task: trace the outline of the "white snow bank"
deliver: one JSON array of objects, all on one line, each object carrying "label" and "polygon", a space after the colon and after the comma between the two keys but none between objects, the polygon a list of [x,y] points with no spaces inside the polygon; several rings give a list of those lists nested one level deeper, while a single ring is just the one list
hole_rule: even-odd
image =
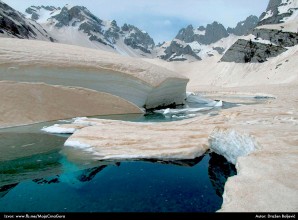
[{"label": "white snow bank", "polygon": [[[58,85],[70,87],[78,87],[85,88],[114,95],[126,100],[139,107],[154,108],[169,105],[173,103],[183,104],[185,99],[186,86],[189,80],[185,77],[161,67],[146,62],[139,59],[121,56],[113,53],[81,47],[71,45],[57,44],[39,41],[32,41],[17,39],[7,39],[0,40],[0,49],[2,52],[0,62],[0,80],[4,80],[22,82],[41,82],[52,85]],[[10,69],[10,67],[16,67],[16,69]]]},{"label": "white snow bank", "polygon": [[230,162],[234,164],[236,164],[237,160],[237,158],[241,156],[245,156],[256,150],[258,147],[253,138],[247,134],[243,134],[239,133],[232,129],[220,129],[216,128],[212,133],[209,138],[210,149],[216,153],[223,156]]},{"label": "white snow bank", "polygon": [[40,130],[47,132],[47,133],[62,134],[73,134],[76,130],[76,128],[70,128],[72,127],[66,128],[68,127],[62,127],[58,124],[54,124],[53,126],[45,127],[44,127]]},{"label": "white snow bank", "polygon": [[64,146],[76,148],[78,148],[88,152],[93,152],[93,150],[91,146],[85,143],[81,143],[80,141],[68,140],[64,143]]}]

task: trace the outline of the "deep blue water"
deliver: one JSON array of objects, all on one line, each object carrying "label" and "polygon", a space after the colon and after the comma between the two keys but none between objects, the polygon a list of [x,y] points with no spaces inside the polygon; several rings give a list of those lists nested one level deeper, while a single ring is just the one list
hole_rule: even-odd
[{"label": "deep blue water", "polygon": [[[59,136],[47,134],[40,131],[42,127],[65,122],[48,122],[38,124],[0,130],[0,212],[214,212],[221,208],[224,185],[228,177],[236,174],[235,167],[219,155],[207,153],[203,156],[194,160],[172,161],[90,161],[79,151],[71,151],[63,146],[67,136]],[[176,119],[166,118],[161,114],[150,114],[144,115],[123,115],[115,116],[111,118],[132,121],[171,121]]]},{"label": "deep blue water", "polygon": [[234,167],[225,161],[225,159],[214,154],[208,154],[195,160],[173,161],[145,161],[107,162],[96,162],[86,165],[70,162],[58,149],[49,152],[2,162],[0,164],[0,212],[214,212],[220,208],[222,203],[221,195],[227,177],[235,174]]}]

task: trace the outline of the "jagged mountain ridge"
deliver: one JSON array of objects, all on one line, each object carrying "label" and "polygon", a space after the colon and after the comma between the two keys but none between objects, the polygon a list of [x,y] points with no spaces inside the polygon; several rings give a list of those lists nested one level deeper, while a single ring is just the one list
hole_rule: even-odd
[{"label": "jagged mountain ridge", "polygon": [[202,26],[195,28],[191,25],[181,29],[173,40],[162,45],[158,56],[162,59],[169,61],[199,60],[203,59],[208,56],[212,56],[216,54],[223,54],[226,49],[230,46],[238,39],[237,36],[247,35],[255,28],[258,22],[258,18],[255,16],[249,16],[246,20],[239,22],[235,28],[230,28],[226,29],[223,25],[216,21],[210,24],[206,25],[206,27]]},{"label": "jagged mountain ridge", "polygon": [[152,57],[151,53],[155,46],[154,40],[145,32],[132,25],[125,24],[121,27],[118,26],[116,21],[105,21],[97,17],[89,11],[86,7],[65,5],[63,8],[56,8],[53,6],[32,6],[26,9],[26,12],[28,17],[37,21],[47,30],[52,33],[55,38],[58,42],[83,46],[92,48],[96,48],[120,53],[121,54],[132,56],[137,56]]},{"label": "jagged mountain ridge", "polygon": [[[186,60],[191,61],[200,60],[210,56],[225,54],[220,61],[229,62],[263,62],[272,56],[276,56],[284,51],[285,47],[293,46],[297,44],[297,38],[296,33],[297,27],[298,3],[294,0],[270,0],[266,11],[261,15],[259,20],[256,16],[250,16],[245,20],[238,23],[235,28],[226,28],[218,22],[214,22],[210,24],[196,28],[190,25],[180,30],[176,36],[172,41],[156,46],[152,38],[145,32],[132,25],[125,24],[121,27],[118,26],[116,21],[104,21],[94,15],[86,8],[82,6],[73,6],[67,5],[62,8],[57,8],[53,6],[32,6],[26,9],[26,14],[27,18],[1,1],[0,14],[0,36],[5,37],[13,37],[43,40],[76,45],[115,52],[125,55],[136,57],[160,58],[169,61],[182,61]],[[235,48],[230,48],[239,38],[247,42],[239,41]],[[242,49],[241,56],[237,53]]]},{"label": "jagged mountain ridge", "polygon": [[292,47],[298,44],[298,35],[297,31],[298,25],[298,2],[295,0],[270,0],[267,9],[261,16],[257,26],[248,37],[241,39],[234,43],[224,55],[221,60],[225,62],[235,62],[240,63],[257,62],[261,63],[267,61],[271,57],[275,57],[288,50],[288,47]]},{"label": "jagged mountain ridge", "polygon": [[34,21],[26,19],[24,15],[12,8],[8,5],[1,1],[0,2],[0,37],[22,38],[27,39],[35,39],[49,41],[55,41],[50,34],[37,23]]}]

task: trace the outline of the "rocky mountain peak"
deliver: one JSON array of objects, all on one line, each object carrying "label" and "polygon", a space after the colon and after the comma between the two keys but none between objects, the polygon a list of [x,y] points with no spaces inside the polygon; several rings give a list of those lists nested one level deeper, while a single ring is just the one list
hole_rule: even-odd
[{"label": "rocky mountain peak", "polygon": [[154,40],[151,38],[147,32],[143,31],[132,25],[124,24],[121,28],[121,30],[125,37],[124,39],[124,43],[134,49],[139,49],[145,53],[151,53],[151,51],[155,46]]},{"label": "rocky mountain peak", "polygon": [[282,23],[294,14],[294,12],[298,10],[298,4],[297,0],[270,0],[266,10],[264,13],[262,13],[259,19],[259,23],[258,24],[259,26],[267,24],[277,24]]},{"label": "rocky mountain peak", "polygon": [[257,27],[250,33],[252,34],[249,38],[243,39],[238,39],[226,52],[220,61],[229,62],[249,63],[256,62],[260,62],[258,63],[266,62],[269,58],[278,56],[288,50],[288,47],[292,47],[298,44],[298,34],[296,33],[297,27],[297,20],[298,0],[270,0],[266,11],[260,16],[260,20]]},{"label": "rocky mountain peak", "polygon": [[12,8],[6,4],[4,2],[0,1],[0,36],[9,37],[14,37],[26,39],[40,39],[50,41],[54,41],[54,40],[40,25],[33,21],[28,20],[24,15],[17,11]]},{"label": "rocky mountain peak", "polygon": [[101,24],[102,22],[102,20],[101,20],[92,14],[86,7],[82,6],[71,6],[67,5],[63,7],[60,13],[54,16],[52,16],[52,19],[58,20],[57,21],[55,25],[57,27],[70,26],[74,26],[77,24],[75,23],[82,22],[88,20],[92,23],[96,23]]},{"label": "rocky mountain peak", "polygon": [[59,7],[55,8],[57,7],[51,6],[45,6],[41,5],[43,6],[32,6],[26,9],[25,12],[29,15],[31,19],[36,21],[40,19],[41,15],[42,14],[46,11],[47,13],[51,14],[57,11],[61,10],[61,8]]},{"label": "rocky mountain peak", "polygon": [[194,29],[192,25],[189,25],[185,28],[183,28],[180,30],[175,38],[185,42],[188,43],[193,42],[194,40]]},{"label": "rocky mountain peak", "polygon": [[216,42],[221,39],[228,36],[229,35],[227,31],[223,25],[216,21],[211,24],[208,24],[206,27],[205,34],[204,38],[201,38],[201,42],[204,44],[210,44]]},{"label": "rocky mountain peak", "polygon": [[239,36],[247,35],[251,33],[253,29],[257,26],[259,20],[257,16],[252,15],[248,17],[247,16],[246,20],[242,21],[238,23],[237,24],[235,28],[230,28],[230,27],[227,29],[228,33],[233,34]]}]

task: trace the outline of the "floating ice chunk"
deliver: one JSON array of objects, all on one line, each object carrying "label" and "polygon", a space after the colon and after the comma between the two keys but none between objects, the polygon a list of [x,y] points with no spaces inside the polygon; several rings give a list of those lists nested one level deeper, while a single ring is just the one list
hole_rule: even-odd
[{"label": "floating ice chunk", "polygon": [[164,109],[153,111],[156,113],[160,113],[166,115],[171,115],[169,114],[173,115],[182,114],[194,113],[198,112],[211,110],[214,107],[203,107],[199,108],[191,108],[175,109]]},{"label": "floating ice chunk", "polygon": [[215,129],[212,133],[209,138],[210,149],[216,153],[223,156],[230,162],[234,164],[236,164],[237,160],[237,158],[241,156],[245,156],[249,154],[258,148],[258,145],[257,145],[252,137],[246,134],[243,134],[239,133],[232,129]]},{"label": "floating ice chunk", "polygon": [[165,114],[165,115],[170,113],[170,108],[168,108],[164,110],[163,114]]},{"label": "floating ice chunk", "polygon": [[172,115],[172,118],[183,119],[191,118],[196,117],[196,114],[189,114],[184,116],[183,114],[182,116],[176,115]]},{"label": "floating ice chunk", "polygon": [[54,124],[53,126],[45,127],[44,126],[41,130],[46,132],[48,133],[63,134],[73,134],[76,130],[76,128],[70,128],[72,127],[66,128],[68,127],[62,127],[58,124]]},{"label": "floating ice chunk", "polygon": [[219,100],[218,102],[217,100],[214,106],[215,107],[222,107],[223,105],[223,104],[222,100]]}]

